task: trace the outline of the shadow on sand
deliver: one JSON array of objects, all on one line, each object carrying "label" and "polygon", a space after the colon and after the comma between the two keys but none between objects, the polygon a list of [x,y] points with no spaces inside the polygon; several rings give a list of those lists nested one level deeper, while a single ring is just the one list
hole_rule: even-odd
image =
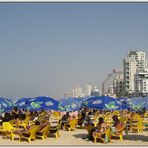
[{"label": "shadow on sand", "polygon": [[[127,135],[123,135],[123,140],[136,141],[148,142],[148,136],[142,135],[138,134],[140,135],[137,135],[133,133],[134,134]],[[90,141],[92,141],[88,139],[88,134],[74,134],[76,135],[72,135],[76,138],[80,138],[84,140]]]},{"label": "shadow on sand", "polygon": [[125,140],[133,141],[137,141],[148,142],[148,136],[142,135],[137,135],[133,133],[129,135],[124,135],[123,138]]},{"label": "shadow on sand", "polygon": [[74,138],[79,138],[84,139],[88,138],[88,134],[76,134],[72,136],[76,137]]}]

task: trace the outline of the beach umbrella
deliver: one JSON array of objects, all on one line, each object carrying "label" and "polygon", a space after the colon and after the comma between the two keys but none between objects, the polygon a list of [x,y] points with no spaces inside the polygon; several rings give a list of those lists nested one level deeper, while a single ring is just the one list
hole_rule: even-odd
[{"label": "beach umbrella", "polygon": [[83,103],[82,98],[63,98],[59,100],[60,104],[64,106],[65,107],[65,111],[68,112],[76,111],[81,109],[82,107],[82,101]]},{"label": "beach umbrella", "polygon": [[140,98],[141,97],[137,98],[131,98],[128,102],[129,106],[130,104],[130,109],[134,111],[139,111],[143,109],[144,109],[148,110],[148,97]]},{"label": "beach umbrella", "polygon": [[29,105],[28,107],[29,104],[29,101],[33,98],[29,98],[25,97],[27,98],[24,97],[19,99],[13,104],[16,106],[20,109],[29,109]]},{"label": "beach umbrella", "polygon": [[13,104],[11,100],[6,98],[0,98],[0,113],[7,112],[11,111],[13,108]]},{"label": "beach umbrella", "polygon": [[114,100],[116,99],[108,96],[99,96],[97,97],[92,97],[88,98],[85,102],[84,100],[83,106],[89,108],[101,110],[121,110],[120,104],[118,104],[116,100]]},{"label": "beach umbrella", "polygon": [[58,101],[54,99],[47,96],[40,96],[38,97],[32,98],[29,102],[29,110],[35,111],[44,110],[51,110],[60,111],[64,111],[65,109]]},{"label": "beach umbrella", "polygon": [[127,98],[117,98],[116,100],[118,104],[120,104],[121,111],[122,110],[126,110],[130,109],[130,106],[128,102],[130,100]]}]

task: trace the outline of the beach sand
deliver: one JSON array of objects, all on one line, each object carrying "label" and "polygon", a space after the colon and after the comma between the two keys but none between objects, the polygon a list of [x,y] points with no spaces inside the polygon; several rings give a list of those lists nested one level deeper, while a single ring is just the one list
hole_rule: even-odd
[{"label": "beach sand", "polygon": [[32,141],[29,143],[26,141],[19,142],[19,141],[17,138],[19,136],[15,136],[16,138],[14,141],[12,141],[9,139],[5,139],[0,136],[0,146],[18,146],[16,145],[23,146],[34,146],[32,145],[41,146],[100,146],[107,146],[112,145],[110,146],[116,145],[123,146],[121,145],[127,146],[136,145],[148,146],[148,130],[144,131],[140,133],[130,133],[127,135],[123,134],[123,141],[117,140],[112,140],[112,143],[110,143],[104,144],[99,142],[95,143],[92,142],[94,141],[89,141],[84,138],[86,138],[88,134],[86,130],[84,129],[76,129],[76,131],[72,131],[68,132],[69,131],[60,130],[60,137],[57,138],[57,139],[53,136],[52,135],[44,140],[38,139],[36,141]]}]

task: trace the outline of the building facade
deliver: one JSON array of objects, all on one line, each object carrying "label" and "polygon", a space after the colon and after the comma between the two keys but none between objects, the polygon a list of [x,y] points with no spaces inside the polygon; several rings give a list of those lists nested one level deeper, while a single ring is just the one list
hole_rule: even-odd
[{"label": "building facade", "polygon": [[90,83],[86,83],[84,90],[85,97],[86,96],[91,96],[91,93],[93,88],[91,84]]},{"label": "building facade", "polygon": [[144,69],[146,70],[141,70],[136,72],[135,77],[135,93],[134,93],[136,97],[141,97],[148,96],[148,69]]},{"label": "building facade", "polygon": [[100,96],[101,92],[97,87],[95,87],[90,83],[86,83],[84,86],[84,87],[77,86],[70,90],[65,93],[64,96],[66,98],[72,97],[73,98],[90,97],[91,95],[96,96]]},{"label": "building facade", "polygon": [[123,73],[122,73],[116,77],[113,82],[113,92],[116,96],[117,97],[123,97]]},{"label": "building facade", "polygon": [[146,54],[145,52],[140,50],[141,51],[137,51],[137,50],[135,51],[130,51],[127,56],[127,57],[123,59],[123,63],[124,75],[124,96],[125,96],[129,97],[133,95],[135,91],[135,75],[137,71],[138,70],[142,70],[147,68],[147,63]]},{"label": "building facade", "polygon": [[122,79],[120,78],[121,76],[122,74],[123,76],[123,70],[121,69],[113,69],[113,72],[110,74],[108,76],[105,80],[102,85],[102,94],[105,95],[116,96],[115,88],[114,88],[115,86],[118,91],[118,87],[117,89],[118,85],[116,83],[117,79],[120,79],[118,78]]}]

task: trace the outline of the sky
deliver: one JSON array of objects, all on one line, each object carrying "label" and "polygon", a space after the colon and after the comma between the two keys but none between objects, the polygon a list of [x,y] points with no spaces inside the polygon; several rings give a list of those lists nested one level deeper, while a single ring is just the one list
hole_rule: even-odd
[{"label": "sky", "polygon": [[13,98],[19,96],[25,97],[40,96],[49,96],[56,99],[62,98],[65,92],[73,88],[78,85],[83,86],[88,82],[99,87],[100,91],[102,83],[112,71],[115,68],[123,68],[123,60],[131,49],[136,50],[143,49],[148,55],[148,3],[99,3],[53,3],[49,3],[0,3],[0,96],[3,97]]}]

